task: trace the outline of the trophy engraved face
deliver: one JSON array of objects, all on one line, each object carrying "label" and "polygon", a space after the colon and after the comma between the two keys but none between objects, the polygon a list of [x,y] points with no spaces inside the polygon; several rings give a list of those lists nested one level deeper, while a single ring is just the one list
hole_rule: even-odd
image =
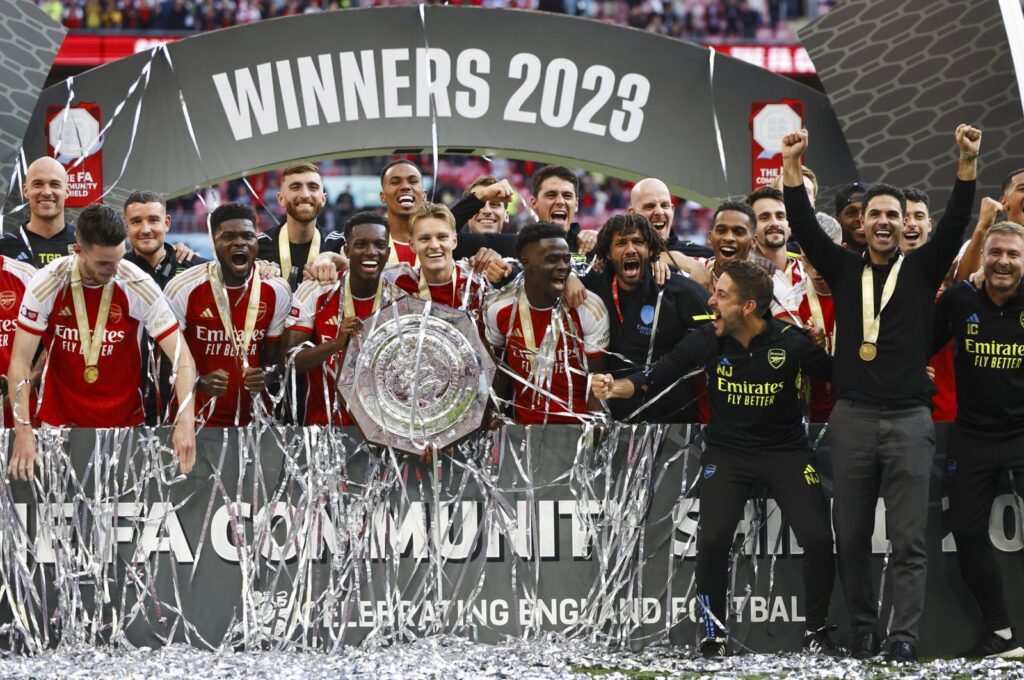
[{"label": "trophy engraved face", "polygon": [[367,320],[357,342],[352,342],[346,355],[339,387],[354,419],[368,440],[412,452],[424,444],[446,445],[479,428],[495,368],[468,313],[432,304],[429,315],[424,318],[425,303],[414,298],[402,298]]}]

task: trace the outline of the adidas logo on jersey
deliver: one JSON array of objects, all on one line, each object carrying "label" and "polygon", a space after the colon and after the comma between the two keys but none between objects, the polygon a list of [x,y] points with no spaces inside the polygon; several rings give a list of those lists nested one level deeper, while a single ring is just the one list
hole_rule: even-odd
[{"label": "adidas logo on jersey", "polygon": [[63,317],[67,317],[72,315],[70,308],[65,306],[66,307],[62,307],[58,313],[58,316]]},{"label": "adidas logo on jersey", "polygon": [[200,313],[199,318],[208,319],[216,318],[214,314],[210,308],[206,308]]},{"label": "adidas logo on jersey", "polygon": [[329,326],[339,326],[338,318],[332,315],[326,320],[324,325]]}]

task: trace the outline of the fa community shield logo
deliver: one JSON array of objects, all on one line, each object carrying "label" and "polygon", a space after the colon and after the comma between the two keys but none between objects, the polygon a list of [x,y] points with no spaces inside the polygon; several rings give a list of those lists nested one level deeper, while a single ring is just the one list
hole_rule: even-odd
[{"label": "fa community shield logo", "polygon": [[784,363],[786,359],[786,354],[785,350],[778,348],[771,348],[767,355],[770,366],[775,369],[780,368]]}]

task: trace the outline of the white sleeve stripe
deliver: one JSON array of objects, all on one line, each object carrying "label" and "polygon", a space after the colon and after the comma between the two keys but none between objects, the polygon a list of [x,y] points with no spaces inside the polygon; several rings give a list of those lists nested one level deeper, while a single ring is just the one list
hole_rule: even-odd
[{"label": "white sleeve stripe", "polygon": [[178,295],[181,289],[190,286],[194,288],[197,283],[205,280],[207,273],[207,268],[204,264],[190,268],[180,275],[174,277],[168,284],[165,290],[165,294],[169,299]]}]

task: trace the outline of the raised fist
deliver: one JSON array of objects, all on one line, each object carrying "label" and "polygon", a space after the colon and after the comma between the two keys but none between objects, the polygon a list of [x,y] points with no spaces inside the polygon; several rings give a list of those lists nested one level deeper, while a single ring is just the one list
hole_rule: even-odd
[{"label": "raised fist", "polygon": [[784,136],[782,142],[782,152],[784,158],[799,158],[805,153],[808,146],[808,132],[805,128],[796,132],[790,133]]},{"label": "raised fist", "polygon": [[484,187],[482,186],[474,188],[473,192],[481,201],[485,202],[495,200],[507,203],[512,200],[515,193],[514,189],[507,179],[503,179],[495,183]]},{"label": "raised fist", "polygon": [[962,154],[974,155],[978,155],[980,147],[980,143],[982,135],[982,131],[965,124],[960,124],[957,128],[955,133],[957,145]]},{"label": "raised fist", "polygon": [[989,197],[982,198],[979,210],[978,224],[985,228],[992,225],[995,221],[998,213],[1004,210],[1004,206],[999,201]]}]

